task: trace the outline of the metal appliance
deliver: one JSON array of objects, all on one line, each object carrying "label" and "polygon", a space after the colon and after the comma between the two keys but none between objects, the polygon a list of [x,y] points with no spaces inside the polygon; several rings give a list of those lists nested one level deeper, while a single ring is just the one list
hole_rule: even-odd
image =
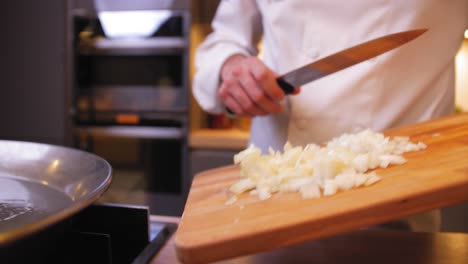
[{"label": "metal appliance", "polygon": [[[96,153],[108,159],[115,170],[115,183],[106,194],[110,202],[150,205],[151,213],[174,215],[181,215],[189,185],[187,144],[189,99],[189,31],[191,14],[190,1],[97,1],[94,9],[75,9],[73,18],[74,34],[74,105],[73,109],[75,146],[91,152],[96,152],[104,148],[109,153],[122,151],[124,144],[131,142],[136,156],[129,162],[116,161],[102,153]],[[105,147],[98,146],[102,141],[113,141]],[[127,27],[134,24],[134,28]],[[122,32],[115,31],[122,28]]]},{"label": "metal appliance", "polygon": [[147,263],[159,250],[175,230],[176,225],[151,218],[148,207],[102,203],[95,202],[108,188],[111,183],[112,168],[107,161],[98,156],[71,148],[30,142],[0,140],[0,258],[3,263],[115,263]]},{"label": "metal appliance", "polygon": [[115,264],[144,264],[149,263],[168,241],[177,228],[177,224],[161,219],[149,216],[148,207],[101,203],[94,203],[83,210],[39,231],[7,245],[0,245],[0,257],[3,263],[15,264],[32,263],[44,264],[67,263],[75,264],[84,263]]}]

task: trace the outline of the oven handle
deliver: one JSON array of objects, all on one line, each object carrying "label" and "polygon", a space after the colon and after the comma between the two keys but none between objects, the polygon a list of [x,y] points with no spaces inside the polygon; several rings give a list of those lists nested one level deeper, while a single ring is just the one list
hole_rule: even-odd
[{"label": "oven handle", "polygon": [[136,138],[143,139],[180,139],[184,137],[184,129],[179,127],[160,127],[138,126],[111,126],[107,127],[91,126],[84,127],[79,127],[75,128],[76,132],[79,134],[94,136],[111,137]]}]

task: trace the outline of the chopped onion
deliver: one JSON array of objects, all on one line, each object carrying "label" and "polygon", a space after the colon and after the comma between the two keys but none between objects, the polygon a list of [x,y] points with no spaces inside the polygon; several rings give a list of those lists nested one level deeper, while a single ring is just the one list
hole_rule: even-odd
[{"label": "chopped onion", "polygon": [[[386,168],[392,165],[404,164],[407,160],[401,155],[406,152],[420,150],[427,147],[423,142],[411,143],[408,137],[396,137],[392,138],[386,137],[381,133],[374,132],[370,130],[364,130],[354,134],[345,134],[330,141],[323,147],[313,144],[309,144],[304,147],[298,146],[292,146],[288,141],[285,145],[283,152],[275,151],[269,148],[269,153],[265,155],[256,147],[252,145],[234,156],[234,163],[240,165],[241,171],[241,179],[229,188],[236,195],[246,192],[257,196],[262,200],[269,199],[273,193],[299,192],[304,199],[317,198],[323,196],[333,195],[340,191],[346,191],[351,189],[374,184],[381,179],[375,172],[368,171],[377,168]],[[231,203],[236,200],[230,200]]]}]

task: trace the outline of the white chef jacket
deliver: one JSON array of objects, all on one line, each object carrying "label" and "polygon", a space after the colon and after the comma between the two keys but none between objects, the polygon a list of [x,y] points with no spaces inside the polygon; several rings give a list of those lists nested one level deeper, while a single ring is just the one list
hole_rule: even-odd
[{"label": "white chef jacket", "polygon": [[349,1],[327,0],[259,0],[255,1],[233,0],[221,1],[212,23],[213,31],[198,48],[196,54],[196,72],[192,88],[195,99],[204,110],[211,113],[220,113],[225,110],[217,94],[220,82],[219,75],[221,66],[228,57],[234,54],[257,55],[258,41],[262,39],[262,59],[267,66],[280,75],[293,69],[354,45],[385,35],[402,31],[426,28],[426,33],[396,49],[303,86],[300,94],[288,96],[284,101],[285,109],[282,113],[252,118],[250,142],[265,151],[270,147],[281,150],[287,140],[294,145],[304,145],[310,143],[322,143],[341,134],[367,128],[377,131],[424,121],[454,112],[454,57],[461,44],[464,30],[468,28],[468,0],[438,0],[359,0]]}]

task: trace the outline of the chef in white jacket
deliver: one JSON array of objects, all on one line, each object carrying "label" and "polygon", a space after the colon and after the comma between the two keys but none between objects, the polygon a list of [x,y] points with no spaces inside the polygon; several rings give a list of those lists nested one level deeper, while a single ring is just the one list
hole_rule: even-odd
[{"label": "chef in white jacket", "polygon": [[[238,116],[252,116],[250,142],[265,151],[270,147],[281,150],[287,140],[294,145],[304,145],[310,143],[321,143],[347,132],[355,132],[366,127],[380,132],[385,129],[428,120],[454,112],[454,57],[461,44],[463,33],[468,27],[468,0],[402,0],[382,1],[361,0],[349,1],[327,0],[225,0],[220,3],[212,23],[213,31],[199,47],[196,54],[196,72],[193,84],[193,94],[200,106],[209,113],[223,113],[228,109]],[[429,30],[414,40],[394,50],[303,86],[293,94],[286,97],[275,82],[275,77],[303,65],[354,45],[391,33],[424,28]],[[412,217],[408,223],[413,230],[424,231],[436,231],[440,224],[440,216],[437,211]],[[262,58],[258,58],[258,43],[262,41]]]}]

